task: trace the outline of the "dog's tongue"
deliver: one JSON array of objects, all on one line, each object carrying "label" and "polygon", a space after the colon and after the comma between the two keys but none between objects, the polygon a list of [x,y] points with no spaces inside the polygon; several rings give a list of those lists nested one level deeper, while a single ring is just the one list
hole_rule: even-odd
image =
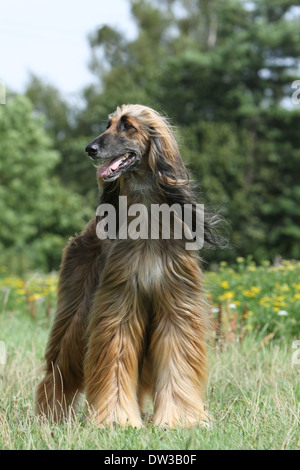
[{"label": "dog's tongue", "polygon": [[111,162],[110,162],[103,167],[99,167],[98,171],[101,178],[106,178],[110,175],[111,171],[116,171],[120,165],[122,161],[123,156],[121,156]]}]

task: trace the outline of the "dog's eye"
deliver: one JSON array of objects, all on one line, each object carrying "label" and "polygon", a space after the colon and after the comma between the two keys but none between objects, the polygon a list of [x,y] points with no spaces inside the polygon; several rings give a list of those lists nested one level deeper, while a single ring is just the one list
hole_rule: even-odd
[{"label": "dog's eye", "polygon": [[124,122],[123,124],[123,128],[126,130],[128,130],[132,129],[136,130],[136,129],[133,125],[128,122]]}]

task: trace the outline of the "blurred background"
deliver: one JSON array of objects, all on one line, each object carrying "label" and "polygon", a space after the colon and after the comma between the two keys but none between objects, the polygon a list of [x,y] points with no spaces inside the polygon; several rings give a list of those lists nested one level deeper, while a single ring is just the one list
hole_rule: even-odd
[{"label": "blurred background", "polygon": [[98,201],[95,170],[84,152],[85,145],[105,128],[107,114],[123,103],[138,103],[150,106],[170,117],[172,123],[177,125],[182,154],[205,195],[205,202],[222,212],[230,227],[230,249],[212,251],[205,255],[210,263],[250,256],[257,262],[264,260],[274,261],[277,257],[300,259],[300,8],[298,2],[289,0],[159,0],[63,1],[12,0],[1,6],[0,30],[1,46],[0,85],[0,263],[12,272],[21,273],[29,269],[56,270],[59,266],[62,249],[71,235],[80,231],[95,213]]}]

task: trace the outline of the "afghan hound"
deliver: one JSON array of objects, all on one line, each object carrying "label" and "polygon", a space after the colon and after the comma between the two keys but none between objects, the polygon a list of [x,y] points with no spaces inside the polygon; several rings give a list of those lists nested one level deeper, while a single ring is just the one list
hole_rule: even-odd
[{"label": "afghan hound", "polygon": [[[121,237],[118,225],[115,238],[98,237],[97,227],[102,217],[96,216],[79,235],[71,238],[64,251],[59,275],[57,310],[45,353],[46,374],[36,390],[36,413],[58,420],[68,415],[73,408],[80,393],[85,392],[88,409],[94,422],[100,426],[115,423],[140,427],[142,423],[141,414],[147,393],[152,395],[154,409],[153,424],[160,426],[170,426],[203,424],[209,419],[204,404],[207,370],[207,340],[210,330],[210,316],[203,287],[203,278],[198,250],[187,250],[184,238],[175,237],[173,227],[169,239],[162,237]],[[171,126],[166,118],[150,108],[140,105],[123,105],[110,115],[106,130],[86,146],[86,152],[97,168],[101,204],[109,204],[118,211],[120,196],[127,196],[127,205],[142,204],[150,211],[151,205],[162,204],[196,207],[196,199]],[[204,238],[206,243],[214,244],[214,216],[204,213]],[[146,214],[147,222],[151,223],[150,216]]]}]

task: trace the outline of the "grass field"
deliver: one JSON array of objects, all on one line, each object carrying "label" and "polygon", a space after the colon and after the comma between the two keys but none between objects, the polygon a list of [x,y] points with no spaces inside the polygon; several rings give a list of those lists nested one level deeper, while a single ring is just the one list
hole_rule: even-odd
[{"label": "grass field", "polygon": [[2,346],[2,360],[5,364],[0,365],[0,449],[151,449],[185,450],[206,449],[300,449],[300,335],[300,263],[286,262],[276,267],[267,265],[259,266],[239,258],[234,269],[222,262],[217,272],[207,273],[207,286],[215,319],[215,338],[210,349],[210,373],[206,401],[213,419],[209,429],[193,428],[159,429],[151,425],[151,404],[144,419],[145,427],[139,430],[131,428],[96,429],[89,421],[85,413],[84,401],[76,417],[59,425],[51,423],[40,424],[33,412],[34,389],[41,376],[40,369],[48,333],[54,313],[57,278],[55,274],[45,276],[35,273],[22,278],[9,275],[6,268],[2,266],[0,301],[0,339]]}]

